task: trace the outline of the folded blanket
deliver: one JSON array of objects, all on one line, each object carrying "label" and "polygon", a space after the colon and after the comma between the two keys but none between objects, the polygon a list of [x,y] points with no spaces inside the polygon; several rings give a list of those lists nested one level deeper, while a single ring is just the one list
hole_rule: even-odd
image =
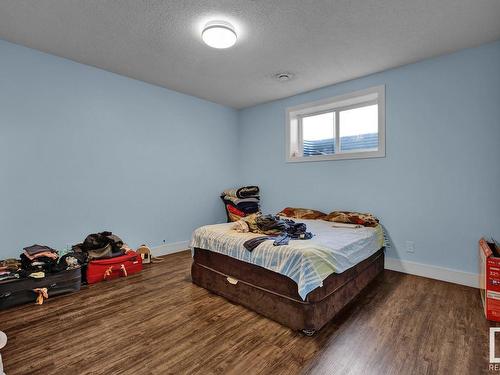
[{"label": "folded blanket", "polygon": [[58,258],[58,254],[56,252],[48,251],[39,252],[33,255],[30,255],[25,249],[23,253],[29,260],[34,260],[41,257],[45,257],[53,259],[57,259]]},{"label": "folded blanket", "polygon": [[258,203],[252,202],[244,202],[237,204],[239,205],[234,205],[231,201],[227,201],[225,200],[226,205],[234,206],[237,210],[241,211],[246,215],[259,212],[260,211],[260,207]]},{"label": "folded blanket", "polygon": [[226,209],[231,213],[241,217],[246,216],[246,214],[242,211],[230,204],[226,204]]},{"label": "folded blanket", "polygon": [[323,220],[340,223],[356,224],[361,225],[367,227],[374,227],[378,225],[379,221],[376,217],[369,213],[363,213],[344,211],[333,211],[324,217],[320,218]]},{"label": "folded blanket", "polygon": [[323,217],[327,215],[326,214],[320,211],[304,208],[286,207],[280,212],[276,215],[292,218],[301,219],[318,219]]},{"label": "folded blanket", "polygon": [[232,196],[236,198],[244,198],[255,197],[259,195],[259,187],[257,186],[246,186],[242,187],[233,189],[228,189],[224,190],[223,194],[226,195]]},{"label": "folded blanket", "polygon": [[40,245],[36,244],[31,246],[23,248],[24,252],[32,256],[38,253],[45,252],[52,252],[56,253],[57,252],[56,250],[44,245]]},{"label": "folded blanket", "polygon": [[224,200],[232,202],[233,204],[237,205],[241,203],[249,203],[249,202],[258,204],[260,201],[261,200],[257,197],[243,198],[237,198],[233,196],[228,195],[224,195]]}]

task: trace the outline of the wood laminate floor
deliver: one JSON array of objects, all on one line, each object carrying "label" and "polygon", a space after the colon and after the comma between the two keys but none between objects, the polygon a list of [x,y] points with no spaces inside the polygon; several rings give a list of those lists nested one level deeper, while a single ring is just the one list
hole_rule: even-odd
[{"label": "wood laminate floor", "polygon": [[0,312],[0,327],[8,336],[7,346],[1,351],[7,375],[24,374],[297,374],[472,374],[489,373],[488,360],[488,324],[483,317],[477,290],[461,286],[389,271],[383,273],[315,337],[307,337],[247,310],[192,284],[190,280],[190,252],[168,255],[163,262],[149,266],[139,275],[86,287],[80,293],[52,298],[42,306],[28,305]]}]

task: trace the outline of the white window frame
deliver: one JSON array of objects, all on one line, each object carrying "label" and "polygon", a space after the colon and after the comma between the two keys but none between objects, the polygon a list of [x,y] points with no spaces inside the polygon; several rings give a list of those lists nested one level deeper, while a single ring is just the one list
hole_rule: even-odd
[{"label": "white window frame", "polygon": [[[300,162],[353,159],[374,158],[385,157],[385,85],[378,86],[314,102],[292,107],[286,109],[286,162]],[[345,110],[357,108],[378,103],[378,150],[361,150],[340,152],[339,121],[339,112]],[[334,125],[335,147],[336,153],[329,155],[319,155],[303,156],[302,122],[302,118],[310,116],[334,111],[335,115]],[[297,153],[299,155],[291,155]]]}]

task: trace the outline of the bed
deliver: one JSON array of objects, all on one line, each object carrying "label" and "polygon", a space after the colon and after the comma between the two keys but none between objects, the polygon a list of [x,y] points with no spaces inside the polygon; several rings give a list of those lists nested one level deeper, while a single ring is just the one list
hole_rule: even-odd
[{"label": "bed", "polygon": [[295,220],[306,223],[307,228],[316,235],[311,240],[294,240],[285,246],[273,246],[273,240],[265,241],[251,252],[244,248],[243,243],[247,240],[261,235],[253,233],[238,233],[232,229],[232,223],[228,223],[204,226],[194,231],[191,246],[193,253],[193,261],[191,270],[192,282],[232,301],[242,305],[295,330],[300,330],[309,335],[320,329],[330,320],[384,269],[383,233],[380,226],[373,228],[334,228],[331,222],[320,220],[303,220]]}]

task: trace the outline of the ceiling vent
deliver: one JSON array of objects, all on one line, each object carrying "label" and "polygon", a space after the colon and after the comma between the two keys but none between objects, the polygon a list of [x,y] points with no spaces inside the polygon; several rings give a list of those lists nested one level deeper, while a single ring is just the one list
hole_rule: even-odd
[{"label": "ceiling vent", "polygon": [[277,81],[282,82],[286,82],[292,80],[294,76],[292,73],[287,72],[284,72],[276,74],[275,73],[274,77]]}]

